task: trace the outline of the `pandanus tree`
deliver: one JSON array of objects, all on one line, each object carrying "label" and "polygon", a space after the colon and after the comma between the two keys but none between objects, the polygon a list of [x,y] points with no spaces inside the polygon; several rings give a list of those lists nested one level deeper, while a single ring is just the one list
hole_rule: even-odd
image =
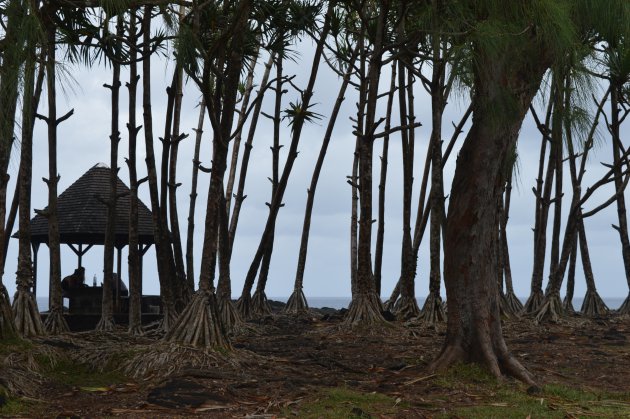
[{"label": "pandanus tree", "polygon": [[57,11],[56,7],[44,7],[36,12],[46,35],[44,46],[46,53],[46,81],[48,105],[48,117],[37,115],[46,122],[48,129],[48,154],[49,176],[44,180],[48,188],[48,205],[46,209],[37,212],[46,218],[48,223],[48,246],[50,250],[51,267],[49,293],[50,308],[45,326],[47,331],[54,334],[61,333],[69,330],[62,311],[61,266],[61,258],[57,207],[58,183],[60,178],[57,168],[57,128],[59,124],[67,119],[73,114],[73,109],[58,119],[56,104],[56,41],[57,25],[55,19]]},{"label": "pandanus tree", "polygon": [[130,189],[129,202],[129,247],[128,264],[129,286],[129,333],[134,336],[143,334],[141,319],[141,309],[142,279],[140,273],[140,259],[138,225],[138,188],[137,165],[137,139],[140,128],[137,124],[137,90],[139,78],[137,66],[137,52],[138,36],[137,15],[138,9],[134,8],[129,11],[128,41],[130,45],[129,64],[129,80],[126,84],[129,95],[127,128],[129,139],[129,156],[126,161],[129,172]]},{"label": "pandanus tree", "polygon": [[[219,259],[219,270],[229,277],[229,261],[227,253],[227,218],[223,186],[223,179],[226,171],[229,143],[233,138],[232,128],[241,73],[247,57],[251,52],[255,37],[250,27],[250,17],[254,5],[248,0],[213,4],[194,5],[188,19],[183,20],[178,49],[183,68],[195,82],[202,93],[212,125],[213,137],[212,169],[207,203],[199,288],[165,338],[170,341],[209,347],[229,347],[229,342],[219,318],[211,269],[210,259],[217,251],[217,237],[223,237],[220,251],[224,256]],[[229,22],[221,31],[215,31],[216,22]]]},{"label": "pandanus tree", "polygon": [[[278,181],[277,188],[269,205],[269,214],[257,249],[253,260],[247,272],[243,289],[239,302],[239,308],[243,317],[248,317],[251,312],[251,290],[262,261],[273,239],[277,219],[288,183],[291,172],[298,155],[298,148],[304,125],[308,122],[320,117],[312,109],[313,104],[311,102],[326,40],[330,31],[330,21],[335,5],[334,1],[328,3],[323,25],[317,41],[306,88],[299,91],[299,100],[290,103],[289,109],[285,110],[285,117],[289,119],[291,129],[290,136],[291,140],[287,153],[287,157],[282,172]],[[300,7],[289,9],[301,19],[289,20],[290,25],[302,22],[314,22],[321,6],[319,3],[299,5]]]},{"label": "pandanus tree", "polygon": [[121,83],[120,79],[121,67],[119,60],[124,32],[123,13],[116,16],[116,40],[114,48],[115,59],[112,64],[112,85],[104,84],[111,92],[111,111],[110,158],[109,189],[107,199],[101,198],[106,206],[107,217],[104,244],[104,272],[102,294],[102,309],[101,318],[95,329],[101,331],[113,331],[114,321],[113,315],[114,307],[114,290],[118,288],[120,279],[113,275],[116,219],[116,209],[118,197],[117,187],[118,175],[118,145],[120,141],[119,119],[120,107],[120,91]]},{"label": "pandanus tree", "polygon": [[379,134],[375,131],[383,120],[377,120],[378,89],[388,29],[388,17],[391,5],[389,1],[382,1],[369,8],[364,4],[359,4],[361,24],[360,33],[358,37],[360,61],[365,67],[365,72],[359,71],[359,89],[366,93],[358,107],[357,121],[354,132],[357,137],[357,152],[355,159],[358,177],[353,173],[352,186],[358,193],[358,230],[356,254],[356,270],[352,288],[352,300],[344,321],[347,326],[365,326],[384,322],[380,298],[377,294],[373,281],[371,243],[372,229],[372,170],[374,142]]},{"label": "pandanus tree", "polygon": [[314,200],[317,186],[328,148],[334,129],[351,77],[355,70],[354,66],[357,49],[352,47],[351,43],[338,39],[341,35],[340,30],[343,17],[342,13],[336,13],[332,16],[331,29],[331,35],[335,38],[337,47],[335,56],[336,60],[326,60],[332,65],[331,61],[338,63],[338,67],[332,67],[342,80],[333,108],[329,117],[327,126],[307,192],[307,198],[297,263],[297,268],[293,291],[287,302],[285,312],[293,314],[301,314],[308,311],[308,304],[303,289],[303,282],[306,264],[309,237]]},{"label": "pandanus tree", "polygon": [[[630,240],[628,236],[628,225],[626,211],[625,197],[622,191],[621,172],[619,164],[621,155],[624,149],[621,136],[621,126],[630,113],[630,48],[628,39],[629,35],[622,39],[613,39],[609,42],[605,53],[605,57],[608,69],[608,79],[611,91],[610,110],[610,119],[607,123],[607,127],[611,135],[611,145],[613,152],[613,163],[616,167],[615,180],[615,188],[617,196],[616,202],[618,223],[612,227],[619,233],[621,244],[624,269],[629,288],[630,288]],[[630,314],[630,293],[618,310],[620,314]]]}]

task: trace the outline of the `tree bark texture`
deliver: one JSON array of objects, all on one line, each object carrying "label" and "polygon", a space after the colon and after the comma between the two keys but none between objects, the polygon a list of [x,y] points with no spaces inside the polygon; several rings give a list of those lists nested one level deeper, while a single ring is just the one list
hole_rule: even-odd
[{"label": "tree bark texture", "polygon": [[[516,139],[526,112],[538,88],[546,67],[544,60],[533,65],[527,60],[517,59],[507,52],[492,60],[480,46],[475,67],[475,91],[472,99],[473,107],[472,125],[459,154],[451,191],[445,234],[445,247],[444,273],[447,295],[448,313],[446,341],[440,354],[432,365],[432,369],[443,369],[457,362],[475,362],[485,365],[496,377],[506,373],[533,385],[533,378],[509,351],[502,335],[499,295],[496,280],[496,247],[498,219],[497,202],[502,194],[509,152],[514,148]],[[503,108],[505,99],[510,101],[510,110]],[[503,112],[497,120],[496,112]]]},{"label": "tree bark texture", "polygon": [[[120,140],[119,119],[120,103],[120,74],[121,70],[119,62],[115,61],[112,63],[113,75],[111,86],[105,86],[111,90],[111,111],[110,158],[109,193],[107,199],[107,217],[104,242],[104,270],[101,320],[97,323],[96,330],[103,331],[111,331],[114,327],[114,305],[118,303],[118,298],[114,299],[115,291],[121,278],[114,278],[114,261],[116,217],[118,166],[118,147]],[[119,40],[124,36],[123,16],[119,14],[116,34]],[[118,41],[116,49],[120,51],[122,41]]]},{"label": "tree bark texture", "polygon": [[172,287],[172,273],[170,261],[172,262],[172,254],[169,241],[164,239],[167,235],[160,216],[160,205],[158,191],[158,182],[155,161],[153,123],[151,93],[151,78],[150,73],[151,69],[150,54],[151,50],[150,35],[152,6],[145,6],[143,20],[143,58],[142,65],[143,105],[143,112],[147,173],[150,197],[158,273],[160,284],[160,294],[162,302],[162,327],[166,332],[170,329],[177,316],[175,309]]},{"label": "tree bark texture", "polygon": [[[141,319],[142,285],[142,279],[140,275],[140,258],[138,224],[138,189],[137,166],[137,139],[140,128],[137,124],[137,90],[139,78],[136,60],[137,54],[134,48],[131,53],[131,57],[129,81],[126,85],[129,93],[129,117],[127,126],[129,138],[129,157],[127,161],[129,172],[130,191],[129,228],[128,274],[129,278],[129,334],[137,336],[143,334]],[[136,9],[133,9],[130,14],[129,33],[128,38],[131,45],[137,45],[137,38]]]},{"label": "tree bark texture", "polygon": [[31,257],[31,228],[30,224],[31,208],[32,162],[33,135],[35,116],[43,87],[45,68],[44,64],[46,60],[44,51],[40,54],[40,64],[36,83],[34,79],[36,58],[35,53],[35,47],[33,42],[27,42],[24,70],[24,80],[22,110],[22,120],[21,147],[19,181],[20,186],[19,201],[19,224],[18,265],[16,275],[17,292],[14,297],[13,306],[13,318],[17,331],[23,336],[44,335],[44,328],[34,295],[31,291],[33,284],[33,269]]}]

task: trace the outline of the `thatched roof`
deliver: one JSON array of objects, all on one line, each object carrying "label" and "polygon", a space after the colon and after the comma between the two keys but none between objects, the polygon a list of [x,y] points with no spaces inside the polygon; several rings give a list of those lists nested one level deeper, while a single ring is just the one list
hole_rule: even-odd
[{"label": "thatched roof", "polygon": [[[105,202],[109,196],[109,185],[110,167],[100,163],[90,169],[58,196],[58,212],[60,239],[61,243],[104,245],[107,214]],[[116,246],[122,246],[128,244],[128,230],[130,203],[129,188],[118,178],[117,193],[120,197],[117,202],[116,213]],[[152,217],[151,211],[139,200],[138,207],[139,221],[138,228],[140,244],[154,244]],[[31,221],[31,243],[48,243],[48,223],[46,218],[38,214]]]}]

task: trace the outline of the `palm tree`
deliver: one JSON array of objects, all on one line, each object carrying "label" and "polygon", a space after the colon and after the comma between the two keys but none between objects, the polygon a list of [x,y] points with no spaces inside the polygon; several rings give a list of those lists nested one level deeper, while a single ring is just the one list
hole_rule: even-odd
[{"label": "palm tree", "polygon": [[308,311],[308,304],[303,291],[303,281],[306,263],[312,212],[316,190],[326,154],[333,132],[335,124],[349,84],[352,73],[355,73],[354,64],[358,50],[355,48],[347,62],[343,63],[346,69],[343,75],[343,79],[334,105],[329,118],[326,130],[307,192],[307,198],[298,256],[297,269],[293,291],[287,302],[285,309],[286,313],[297,314],[301,314]]}]

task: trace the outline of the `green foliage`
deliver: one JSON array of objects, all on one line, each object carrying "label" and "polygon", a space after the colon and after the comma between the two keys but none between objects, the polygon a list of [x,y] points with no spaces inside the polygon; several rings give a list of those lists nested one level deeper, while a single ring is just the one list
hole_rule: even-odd
[{"label": "green foliage", "polygon": [[337,418],[342,419],[356,417],[361,417],[361,411],[367,416],[376,411],[385,415],[398,413],[407,405],[403,403],[399,403],[391,397],[377,393],[363,393],[344,387],[336,387],[327,389],[320,391],[311,398],[301,402],[298,405],[285,408],[282,412],[283,416],[290,416],[292,411],[302,418]]},{"label": "green foliage", "polygon": [[40,363],[43,367],[42,374],[52,380],[59,383],[70,386],[83,387],[101,387],[124,382],[126,378],[124,374],[112,368],[106,368],[101,371],[95,371],[85,365],[69,359],[60,359],[53,363],[47,362],[43,359],[39,359]]}]

